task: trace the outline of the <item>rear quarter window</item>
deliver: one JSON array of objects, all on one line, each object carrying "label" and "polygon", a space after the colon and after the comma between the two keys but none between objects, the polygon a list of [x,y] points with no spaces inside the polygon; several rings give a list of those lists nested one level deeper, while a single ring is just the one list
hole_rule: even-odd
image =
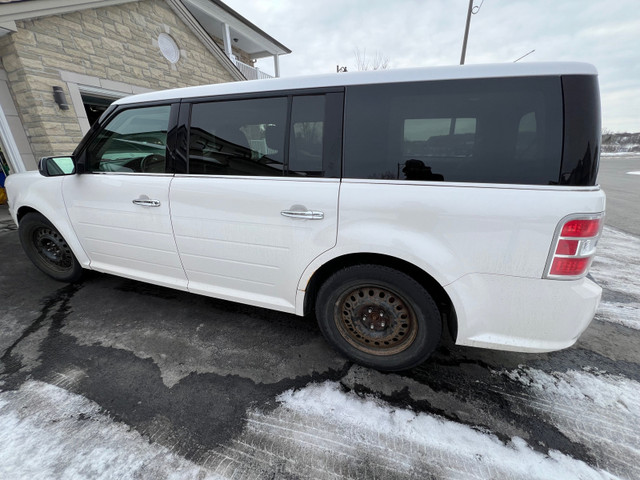
[{"label": "rear quarter window", "polygon": [[347,88],[344,153],[344,177],[352,178],[549,185],[558,183],[562,156],[563,109],[560,77],[529,77],[525,78],[482,79],[354,86]]},{"label": "rear quarter window", "polygon": [[564,130],[565,134],[561,177],[559,182],[564,185],[579,186],[591,186],[596,184],[598,170],[601,139],[601,122],[599,89],[597,77],[589,75],[568,75],[562,77],[565,113],[564,118]]}]

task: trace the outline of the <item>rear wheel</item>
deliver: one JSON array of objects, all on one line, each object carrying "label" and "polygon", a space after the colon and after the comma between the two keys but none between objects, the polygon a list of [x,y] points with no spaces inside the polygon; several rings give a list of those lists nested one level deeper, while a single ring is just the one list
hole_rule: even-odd
[{"label": "rear wheel", "polygon": [[25,215],[19,222],[19,235],[22,246],[30,260],[42,271],[56,280],[66,282],[73,282],[79,280],[82,274],[82,269],[66,241],[55,227],[42,215],[36,212],[32,212]]},{"label": "rear wheel", "polygon": [[411,368],[426,360],[439,343],[441,335],[441,319],[437,306],[427,291],[411,277],[392,268],[375,265],[360,265],[346,268],[337,272],[327,280],[319,290],[316,305],[316,313],[320,327],[327,340],[338,350],[358,363],[385,371],[395,371]]}]

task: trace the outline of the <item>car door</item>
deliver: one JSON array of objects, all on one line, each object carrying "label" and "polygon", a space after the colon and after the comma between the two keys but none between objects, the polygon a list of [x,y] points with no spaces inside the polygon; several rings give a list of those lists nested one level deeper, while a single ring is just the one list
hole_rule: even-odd
[{"label": "car door", "polygon": [[[80,155],[86,171],[82,174],[64,177],[63,194],[70,220],[78,238],[89,258],[92,269],[165,286],[186,289],[187,280],[178,256],[169,213],[169,189],[173,175],[167,165],[167,133],[172,109],[172,105],[153,105],[149,106],[126,108],[116,113],[94,136]],[[174,107],[174,117],[179,106]]]},{"label": "car door", "polygon": [[294,312],[298,282],[305,268],[319,255],[335,246],[337,231],[341,134],[342,92],[299,96],[285,96],[196,103],[192,104],[189,142],[189,174],[175,176],[170,193],[172,219],[179,252],[188,280],[189,291],[285,311]]}]

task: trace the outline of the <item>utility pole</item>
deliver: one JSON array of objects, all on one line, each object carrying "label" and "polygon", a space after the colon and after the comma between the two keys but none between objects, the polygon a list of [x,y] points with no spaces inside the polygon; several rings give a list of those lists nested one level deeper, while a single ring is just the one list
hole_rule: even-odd
[{"label": "utility pole", "polygon": [[467,43],[469,31],[472,12],[473,6],[473,0],[469,0],[468,13],[467,13],[465,30],[462,49],[461,57],[460,61],[460,65],[464,65],[466,55]]},{"label": "utility pole", "polygon": [[478,13],[484,2],[484,0],[481,1],[480,5],[475,7],[473,6],[474,0],[469,0],[468,12],[467,14],[465,30],[462,49],[461,57],[460,61],[460,65],[464,65],[465,61],[467,45],[468,36],[470,27],[471,15]]}]

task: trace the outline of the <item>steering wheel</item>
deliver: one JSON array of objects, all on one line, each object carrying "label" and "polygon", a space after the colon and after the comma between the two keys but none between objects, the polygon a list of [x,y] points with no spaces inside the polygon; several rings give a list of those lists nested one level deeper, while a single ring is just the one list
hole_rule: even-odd
[{"label": "steering wheel", "polygon": [[151,154],[141,159],[140,164],[140,171],[143,173],[165,173],[166,168],[166,164],[165,157],[161,155],[155,154]]}]

